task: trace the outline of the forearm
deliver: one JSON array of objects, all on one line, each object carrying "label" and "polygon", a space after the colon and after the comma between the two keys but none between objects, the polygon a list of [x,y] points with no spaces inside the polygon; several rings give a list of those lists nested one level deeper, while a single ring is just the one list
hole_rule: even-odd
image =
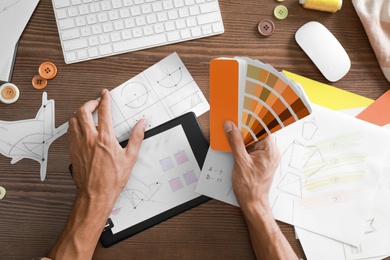
[{"label": "forearm", "polygon": [[49,255],[50,258],[58,260],[63,259],[91,259],[101,233],[108,217],[112,209],[113,203],[112,201],[100,200],[97,198],[89,198],[77,196],[75,200],[70,214],[68,220],[60,237],[51,251]]},{"label": "forearm", "polygon": [[258,259],[298,259],[295,253],[274,219],[270,208],[267,201],[263,203],[258,203],[251,205],[247,205],[242,209],[248,226],[253,248]]}]

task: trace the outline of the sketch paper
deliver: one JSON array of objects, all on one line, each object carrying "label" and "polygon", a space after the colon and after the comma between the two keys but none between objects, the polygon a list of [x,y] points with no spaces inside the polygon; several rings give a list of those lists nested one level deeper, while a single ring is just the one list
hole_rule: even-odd
[{"label": "sketch paper", "polygon": [[[157,126],[183,114],[192,111],[198,116],[208,111],[210,107],[208,102],[185,66],[180,59],[177,53],[173,53],[159,62],[114,89],[110,91],[112,108],[112,114],[114,130],[117,138],[120,142],[128,139],[132,128],[138,120],[144,117],[148,119],[149,129]],[[97,112],[94,116],[95,123],[97,121]]]},{"label": "sketch paper", "polygon": [[55,129],[55,117],[54,100],[47,100],[47,96],[46,92],[43,92],[42,97],[42,105],[34,119],[15,121],[0,121],[0,153],[8,157],[12,158],[11,164],[14,164],[24,158],[28,158],[36,161],[41,164],[40,173],[41,181],[45,180],[48,158],[48,153],[49,147],[53,142],[67,131],[68,123],[66,123]]},{"label": "sketch paper", "polygon": [[364,235],[358,246],[354,247],[311,232],[296,228],[300,240],[306,255],[308,259],[339,259],[352,260],[373,258],[382,259],[386,256],[390,255],[390,207],[387,205],[390,205],[390,167],[387,167],[385,173],[378,182],[371,211],[366,221]]},{"label": "sketch paper", "polygon": [[1,39],[0,44],[0,81],[9,81],[9,75],[12,65],[12,56],[15,51],[15,47],[23,31],[29,20],[39,1],[40,0],[0,0],[0,26],[0,35]]},{"label": "sketch paper", "polygon": [[[313,106],[313,114],[306,118],[281,130],[275,134],[277,144],[282,155],[281,163],[276,172],[270,192],[270,203],[276,219],[343,242],[352,245],[358,245],[363,235],[367,216],[372,204],[372,200],[377,182],[384,170],[383,167],[389,158],[390,132],[374,125],[358,120],[346,115],[317,106]],[[231,188],[231,170],[226,169],[223,180],[217,185],[209,186],[207,195],[234,204],[233,200],[227,195]],[[203,167],[197,190],[201,191],[204,185],[209,185],[210,180],[206,178],[208,168],[212,166],[217,169],[222,169],[227,159],[219,161],[216,157],[222,156],[214,153],[214,161],[207,167]],[[219,194],[226,194],[223,200]],[[215,190],[219,190],[215,197]]]},{"label": "sketch paper", "polygon": [[234,162],[233,158],[232,153],[213,150],[210,146],[204,163],[202,169],[198,184],[195,191],[199,193],[207,196],[227,203],[235,206],[239,206],[232,189],[232,182],[231,178]]},{"label": "sketch paper", "polygon": [[114,224],[112,231],[114,234],[188,201],[200,196],[199,194],[195,193],[195,187],[200,174],[200,169],[181,124],[171,129],[146,139],[142,143],[140,148],[139,157],[134,167],[129,180],[126,186],[119,197],[114,207],[110,217]]}]

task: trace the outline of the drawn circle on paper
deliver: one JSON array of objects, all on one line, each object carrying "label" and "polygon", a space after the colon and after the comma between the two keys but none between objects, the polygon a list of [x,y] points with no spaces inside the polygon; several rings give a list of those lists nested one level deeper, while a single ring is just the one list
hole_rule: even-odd
[{"label": "drawn circle on paper", "polygon": [[147,102],[148,98],[148,93],[147,89],[142,83],[136,82],[131,82],[129,83],[123,87],[121,94],[122,99],[127,107],[133,108],[137,108],[141,107]]}]

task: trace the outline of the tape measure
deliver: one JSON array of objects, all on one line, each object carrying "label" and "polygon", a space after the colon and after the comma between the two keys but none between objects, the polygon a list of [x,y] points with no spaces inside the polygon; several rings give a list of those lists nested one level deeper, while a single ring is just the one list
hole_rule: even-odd
[{"label": "tape measure", "polygon": [[317,10],[321,11],[332,12],[332,13],[336,12],[341,9],[342,5],[342,0],[299,0],[299,3],[303,5],[304,8],[309,9]]}]

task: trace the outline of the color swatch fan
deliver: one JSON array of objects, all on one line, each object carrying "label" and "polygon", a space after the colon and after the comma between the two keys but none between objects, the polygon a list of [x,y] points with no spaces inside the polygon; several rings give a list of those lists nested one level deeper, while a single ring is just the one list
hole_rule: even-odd
[{"label": "color swatch fan", "polygon": [[297,121],[311,113],[311,109],[309,101],[300,85],[287,78],[284,74],[279,72],[269,65],[256,60],[240,57],[233,58],[221,58],[210,61],[210,130],[211,148],[215,150],[230,151],[230,147],[224,134],[223,124],[226,120],[230,120],[236,123],[242,133],[245,145],[248,146],[264,138],[270,134]]}]

